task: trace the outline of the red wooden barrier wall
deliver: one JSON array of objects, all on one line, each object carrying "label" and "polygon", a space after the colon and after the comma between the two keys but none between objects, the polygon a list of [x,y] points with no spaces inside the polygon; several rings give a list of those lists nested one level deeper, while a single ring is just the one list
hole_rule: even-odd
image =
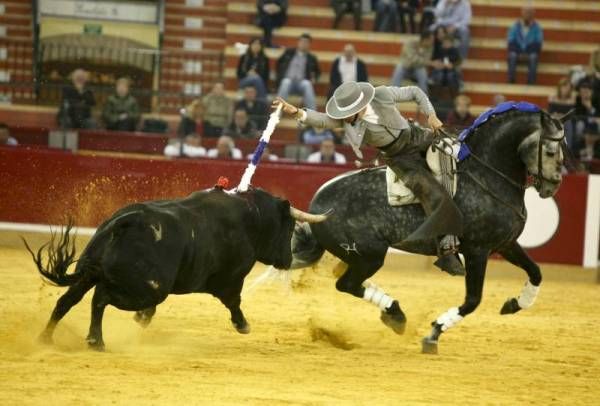
[{"label": "red wooden barrier wall", "polygon": [[[232,188],[237,184],[246,166],[246,161],[198,160],[159,160],[85,156],[50,149],[10,148],[0,148],[0,221],[54,224],[62,223],[66,215],[72,215],[80,226],[95,226],[117,209],[127,204],[145,200],[183,197],[194,191],[210,187],[215,184],[219,176],[229,176]],[[305,210],[313,194],[322,183],[348,169],[330,166],[304,166],[263,162],[256,173],[252,183],[264,188],[276,195],[289,199],[292,204]]]},{"label": "red wooden barrier wall", "polygon": [[[35,148],[21,147],[9,148],[0,146],[0,221],[49,224],[62,224],[67,216],[73,216],[80,226],[95,226],[120,207],[137,201],[183,197],[194,191],[213,186],[220,175],[229,177],[232,187],[237,184],[246,166],[246,161],[141,159],[106,157],[93,157],[39,147]],[[586,202],[588,191],[588,177],[584,175],[566,176],[555,198],[559,219],[556,229],[540,247],[530,247],[529,252],[537,261],[581,264],[584,254],[586,222],[590,212]],[[344,167],[263,162],[258,169],[252,183],[263,188],[274,194],[289,199],[297,208],[306,209],[311,198],[322,183],[351,168]],[[535,205],[529,208],[531,213],[542,210]],[[528,233],[538,233],[534,226]],[[592,201],[592,206],[600,203]]]}]

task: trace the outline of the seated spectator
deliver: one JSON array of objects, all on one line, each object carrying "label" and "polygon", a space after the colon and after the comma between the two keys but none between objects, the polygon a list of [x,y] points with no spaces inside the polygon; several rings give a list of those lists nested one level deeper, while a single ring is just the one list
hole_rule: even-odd
[{"label": "seated spectator", "polygon": [[568,78],[564,77],[559,80],[556,90],[556,94],[549,96],[549,103],[548,112],[552,114],[562,115],[566,113],[572,109],[575,105],[575,93],[572,84]]},{"label": "seated spectator", "polygon": [[278,28],[284,25],[287,19],[288,0],[257,0],[257,9],[258,13],[257,18],[257,25],[263,29],[264,33],[263,42],[266,47],[273,47],[272,38],[272,33],[275,28]]},{"label": "seated spectator", "polygon": [[600,152],[600,137],[599,126],[598,122],[592,122],[587,125],[585,129],[584,135],[584,139],[585,147],[581,152],[580,156],[582,160],[591,160],[596,158],[600,158],[597,153]]},{"label": "seated spectator", "polygon": [[502,94],[495,94],[492,99],[492,104],[491,106],[493,107],[506,101],[506,97]]},{"label": "seated spectator", "polygon": [[259,99],[266,99],[268,93],[267,89],[270,69],[270,64],[268,59],[264,52],[263,44],[259,38],[254,38],[250,40],[247,50],[239,59],[237,70],[237,77],[239,81],[239,87],[244,88],[248,86],[255,86]]},{"label": "seated spectator", "polygon": [[301,35],[296,48],[288,48],[277,61],[277,68],[278,96],[286,100],[291,92],[302,95],[304,106],[312,110],[316,110],[316,100],[314,87],[320,75],[320,69],[316,56],[310,52],[311,39],[310,35],[305,33]]},{"label": "seated spectator", "polygon": [[432,26],[435,21],[435,1],[429,0],[423,0],[423,4],[421,17],[419,31],[420,32],[430,31]]},{"label": "seated spectator", "polygon": [[578,95],[576,98],[575,109],[575,113],[577,116],[594,117],[600,117],[600,111],[596,107],[593,102],[594,97],[592,85],[589,81],[584,81],[579,84]]},{"label": "seated spectator", "polygon": [[375,10],[376,11],[374,24],[373,29],[377,32],[396,32],[396,23],[398,16],[397,0],[379,0],[376,5]]},{"label": "seated spectator", "polygon": [[13,137],[10,136],[10,131],[8,126],[4,123],[0,123],[0,146],[14,146],[18,145],[18,141]]},{"label": "seated spectator", "polygon": [[141,114],[137,100],[129,93],[130,87],[129,79],[125,78],[121,78],[116,81],[116,93],[110,96],[107,100],[103,110],[102,117],[107,129],[117,131],[135,131],[139,122]]},{"label": "seated spectator", "polygon": [[235,143],[231,137],[224,135],[218,138],[218,140],[215,148],[208,150],[206,157],[210,158],[231,159],[242,159],[243,156],[241,150],[235,147]]},{"label": "seated spectator", "polygon": [[336,137],[332,131],[328,129],[321,128],[307,127],[300,134],[300,140],[303,144],[312,145],[317,144],[321,144],[325,140],[331,140],[335,141]]},{"label": "seated spectator", "polygon": [[432,65],[433,38],[432,34],[428,32],[423,32],[419,40],[411,40],[404,44],[400,58],[400,62],[396,66],[393,74],[392,81],[392,86],[402,86],[402,82],[406,78],[416,81],[417,85],[426,93],[428,92],[428,84],[427,67]]},{"label": "seated spectator", "polygon": [[400,31],[403,33],[408,33],[406,25],[405,17],[407,15],[410,26],[410,33],[416,33],[415,16],[416,12],[420,6],[420,0],[398,0],[398,14],[400,25]]},{"label": "seated spectator", "polygon": [[342,164],[346,164],[346,159],[344,155],[335,151],[335,145],[333,140],[326,140],[321,141],[320,150],[309,155],[307,159],[307,163],[323,163]]},{"label": "seated spectator", "polygon": [[210,93],[205,96],[202,100],[203,120],[203,135],[206,137],[217,137],[222,135],[224,128],[228,126],[231,121],[233,102],[226,96],[223,82],[217,82],[214,85]]},{"label": "seated spectator", "polygon": [[198,123],[202,116],[202,103],[200,99],[196,99],[184,108],[180,110],[181,118],[180,122],[177,129],[177,135],[181,137],[192,134],[193,135],[200,133]]},{"label": "seated spectator", "polygon": [[330,86],[328,94],[328,98],[330,98],[337,87],[343,83],[350,81],[364,82],[368,82],[368,75],[366,66],[364,62],[356,56],[356,52],[354,47],[351,43],[344,46],[343,54],[335,59],[331,67],[330,76]]},{"label": "seated spectator", "polygon": [[337,29],[341,20],[345,14],[349,13],[353,15],[354,23],[354,30],[361,30],[362,16],[362,0],[330,0],[330,4],[333,9],[335,16],[333,25],[333,29]]},{"label": "seated spectator", "polygon": [[254,122],[250,121],[247,113],[245,109],[241,108],[235,110],[234,115],[233,121],[227,128],[224,132],[224,134],[233,138],[257,138],[257,130]]},{"label": "seated spectator", "polygon": [[454,108],[448,115],[445,121],[446,125],[455,129],[456,130],[461,130],[465,128],[470,126],[475,120],[475,116],[471,114],[470,110],[471,104],[471,100],[468,96],[460,94],[456,97],[454,101]]},{"label": "seated spectator", "polygon": [[438,86],[451,88],[455,91],[459,88],[460,80],[459,66],[461,62],[460,54],[454,43],[454,38],[450,35],[448,35],[443,39],[441,48],[433,54],[431,77],[432,82]]},{"label": "seated spectator", "polygon": [[251,86],[246,86],[244,89],[244,98],[235,104],[235,110],[243,109],[248,113],[249,119],[254,125],[256,129],[263,130],[266,126],[270,112],[267,104],[261,100],[257,100],[257,93],[255,88]]},{"label": "seated spectator", "polygon": [[202,157],[206,156],[206,149],[201,146],[201,137],[195,134],[191,134],[184,137],[183,142],[179,139],[169,143],[164,150],[164,155],[170,157],[188,157],[193,158]]},{"label": "seated spectator", "polygon": [[575,129],[572,140],[567,139],[567,143],[571,148],[573,152],[577,155],[581,149],[585,146],[585,133],[596,127],[600,121],[600,110],[595,107],[593,103],[594,94],[593,96],[592,84],[588,81],[584,81],[579,85],[578,94],[575,105]]},{"label": "seated spectator", "polygon": [[[265,147],[264,151],[261,157],[262,160],[274,161],[278,161],[279,157],[275,154],[271,154],[270,151],[269,146]],[[254,156],[254,153],[252,153],[247,155],[247,160],[252,160]]]},{"label": "seated spectator", "polygon": [[433,32],[433,53],[436,53],[440,51],[442,47],[442,41],[449,35],[445,27],[441,26],[440,26],[434,29]]},{"label": "seated spectator", "polygon": [[[559,118],[566,114],[574,108],[576,99],[574,90],[570,79],[566,77],[560,79],[556,88],[556,94],[549,96],[548,112],[555,118]],[[576,132],[577,120],[571,119],[564,123],[563,124],[565,137],[570,148],[573,142],[576,142],[577,138]],[[572,151],[576,151],[574,147]]]},{"label": "seated spectator", "polygon": [[92,108],[96,104],[94,96],[91,90],[87,89],[86,86],[88,79],[88,73],[82,69],[77,69],[71,75],[72,84],[63,88],[62,93],[62,98],[58,116],[58,121],[61,128],[73,129],[90,128],[95,128],[96,124],[92,118]]},{"label": "seated spectator", "polygon": [[597,49],[593,51],[590,57],[589,76],[592,85],[594,97],[594,104],[598,110],[600,107],[600,46]]},{"label": "seated spectator", "polygon": [[526,57],[528,62],[528,84],[535,84],[539,57],[542,48],[543,38],[543,32],[541,27],[534,19],[534,8],[526,6],[522,10],[522,18],[515,22],[508,32],[508,79],[509,83],[515,83],[516,71],[516,66],[519,58],[522,56]]},{"label": "seated spectator", "polygon": [[459,47],[461,59],[466,59],[468,52],[470,39],[469,26],[472,15],[471,6],[469,0],[439,0],[436,6],[435,11],[436,21],[432,27],[434,29],[441,26],[445,28],[448,33],[460,39],[460,43]]}]

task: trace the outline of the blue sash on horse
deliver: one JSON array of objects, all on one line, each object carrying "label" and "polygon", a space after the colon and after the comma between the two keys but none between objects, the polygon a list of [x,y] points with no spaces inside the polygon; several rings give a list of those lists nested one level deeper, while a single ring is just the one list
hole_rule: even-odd
[{"label": "blue sash on horse", "polygon": [[465,129],[459,134],[458,139],[461,143],[461,146],[458,155],[458,160],[461,161],[467,158],[471,152],[465,141],[477,128],[489,120],[493,116],[504,113],[511,110],[516,110],[526,112],[537,112],[541,111],[540,107],[534,104],[526,102],[520,102],[508,101],[499,104],[493,108],[488,110],[480,115],[471,126]]}]

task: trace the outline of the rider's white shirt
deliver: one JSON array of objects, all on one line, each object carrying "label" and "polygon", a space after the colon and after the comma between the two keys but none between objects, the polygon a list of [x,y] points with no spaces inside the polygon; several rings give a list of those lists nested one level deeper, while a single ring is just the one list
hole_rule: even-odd
[{"label": "rider's white shirt", "polygon": [[377,114],[375,112],[370,103],[368,104],[367,104],[365,113],[361,119],[372,124],[379,124],[379,118]]}]

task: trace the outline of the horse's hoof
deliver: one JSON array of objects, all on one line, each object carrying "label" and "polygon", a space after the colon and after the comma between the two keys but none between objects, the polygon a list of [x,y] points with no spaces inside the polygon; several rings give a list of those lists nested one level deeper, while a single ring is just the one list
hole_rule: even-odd
[{"label": "horse's hoof", "polygon": [[143,311],[139,311],[134,314],[134,321],[136,321],[141,327],[146,328],[150,323],[152,318],[147,316]]},{"label": "horse's hoof", "polygon": [[405,333],[406,325],[406,317],[402,314],[389,314],[383,311],[382,310],[380,318],[383,323],[390,328],[397,334],[401,335]]},{"label": "horse's hoof", "polygon": [[425,354],[434,354],[434,355],[438,354],[438,342],[437,340],[433,340],[429,337],[425,337],[422,341],[422,353]]},{"label": "horse's hoof", "polygon": [[502,307],[500,311],[500,315],[512,314],[516,313],[521,310],[521,307],[520,307],[516,298],[511,298],[506,301]]},{"label": "horse's hoof", "polygon": [[104,352],[105,350],[105,345],[103,341],[102,340],[98,340],[94,338],[87,338],[86,340],[88,344],[88,349],[100,352]]},{"label": "horse's hoof", "polygon": [[234,323],[233,324],[233,325],[237,332],[241,334],[249,334],[251,330],[250,327],[249,323],[246,323],[241,326],[239,326]]},{"label": "horse's hoof", "polygon": [[39,343],[45,345],[51,345],[53,344],[53,340],[51,335],[45,332],[44,332],[39,335],[38,340]]}]

